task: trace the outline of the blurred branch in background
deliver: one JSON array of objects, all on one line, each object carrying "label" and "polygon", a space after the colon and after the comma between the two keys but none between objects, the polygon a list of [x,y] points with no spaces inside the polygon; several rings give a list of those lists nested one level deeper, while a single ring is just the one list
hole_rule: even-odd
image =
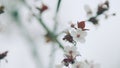
[{"label": "blurred branch in background", "polygon": [[[52,41],[54,41],[59,44],[59,47],[63,49],[63,45],[59,42],[57,38],[56,39],[57,36],[54,32],[50,31],[48,27],[47,28],[47,24],[46,26],[43,20],[42,21],[41,15],[39,16],[33,13],[33,15],[39,22],[47,32],[47,34]],[[24,0],[23,2],[26,6],[27,7],[29,8],[30,11],[32,11],[30,7],[29,7],[30,6],[26,4]],[[57,26],[56,24],[55,26]]]},{"label": "blurred branch in background", "polygon": [[55,33],[57,31],[58,23],[58,19],[57,21],[58,15],[58,13],[60,8],[61,2],[63,0],[58,0],[56,11],[54,18],[54,23],[55,21],[54,26],[53,32]]},{"label": "blurred branch in background", "polygon": [[28,32],[24,26],[21,22],[19,18],[19,14],[17,10],[15,10],[10,13],[12,18],[13,18],[15,22],[19,28],[21,32],[24,37],[29,43],[30,50],[33,57],[36,65],[37,67],[38,68],[44,68],[42,62],[40,58],[40,54],[38,53],[37,46],[33,39],[32,39],[28,33]]},{"label": "blurred branch in background", "polygon": [[[58,19],[57,21],[58,16],[57,18],[60,7],[61,3],[62,0],[58,0],[55,14],[54,19],[54,27],[52,32],[55,33],[56,33],[58,25]],[[50,57],[49,66],[48,64],[49,68],[54,68],[53,64],[54,65],[55,58],[56,48],[55,50],[55,45],[54,42],[51,48]],[[58,40],[58,44],[61,45],[61,44]],[[57,37],[57,36],[56,35],[56,37]],[[63,47],[62,46],[62,48],[63,48]]]},{"label": "blurred branch in background", "polygon": [[[20,29],[23,36],[26,38],[30,45],[30,48],[32,52],[31,52],[36,63],[37,68],[44,68],[44,67],[40,58],[40,54],[39,56],[37,48],[36,46],[37,46],[33,39],[30,37],[25,27],[21,22],[19,18],[19,14],[17,10],[12,11],[10,14],[12,14],[11,18],[12,16],[17,25]],[[47,24],[46,26],[42,19],[40,14],[40,16],[39,16],[33,13],[33,15],[39,22],[47,32],[49,34],[47,34],[51,39],[53,42],[54,44],[54,42],[58,44],[60,48],[62,48],[63,50],[63,48],[62,44],[58,41],[57,37],[54,31],[56,31],[55,29],[53,32],[49,30],[49,27],[48,29]],[[54,46],[56,45],[52,45],[51,52],[50,60],[50,66],[48,66],[52,68],[53,66],[53,64],[52,65],[51,62],[53,63],[55,61],[53,61],[54,59],[55,50]],[[27,8],[28,6],[28,9],[32,12],[31,6],[30,8],[28,4],[27,6],[27,3],[23,0],[22,1],[22,2]],[[58,7],[57,7],[56,12],[57,10],[56,15],[57,17],[57,13],[59,9],[59,7]],[[57,25],[53,26],[57,29]],[[57,5],[60,6],[60,2],[58,3],[59,5]],[[55,24],[57,24],[56,21]]]}]

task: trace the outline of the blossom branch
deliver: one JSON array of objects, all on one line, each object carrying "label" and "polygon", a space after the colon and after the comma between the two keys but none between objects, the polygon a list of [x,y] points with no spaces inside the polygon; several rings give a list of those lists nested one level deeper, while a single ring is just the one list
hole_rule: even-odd
[{"label": "blossom branch", "polygon": [[[50,30],[49,29],[44,23],[44,22],[41,17],[41,14],[39,18],[38,16],[34,14],[34,16],[39,22],[48,33],[50,38],[57,43],[58,43],[60,48],[63,49],[63,48],[62,44],[58,41],[57,37],[58,36],[54,34],[56,33],[54,33]],[[32,9],[23,1],[23,2],[29,9],[30,10]]]},{"label": "blossom branch", "polygon": [[[56,11],[54,18],[54,23],[55,21],[54,26],[53,33],[56,33],[58,25],[58,21],[57,18],[59,9],[61,2],[61,0],[58,0]],[[49,68],[52,68],[54,63],[55,57],[55,51],[54,42],[51,48],[51,51],[49,64]],[[60,46],[62,44],[58,41],[57,41]],[[56,35],[56,37],[57,37],[57,36]],[[62,48],[63,50],[63,47]]]},{"label": "blossom branch", "polygon": [[[97,18],[101,15],[105,15],[105,18],[109,18],[107,17],[110,16],[103,13],[109,10],[109,1],[107,0],[103,3],[98,5],[97,10],[95,14],[97,14],[95,16],[91,16],[92,15],[92,11],[89,6],[87,6],[85,7],[87,15],[89,16],[90,14],[90,16],[89,19],[85,21],[88,21],[94,24],[95,25],[100,23],[98,23],[99,21]],[[115,16],[115,13],[112,13],[114,14],[110,14],[113,16]]]}]

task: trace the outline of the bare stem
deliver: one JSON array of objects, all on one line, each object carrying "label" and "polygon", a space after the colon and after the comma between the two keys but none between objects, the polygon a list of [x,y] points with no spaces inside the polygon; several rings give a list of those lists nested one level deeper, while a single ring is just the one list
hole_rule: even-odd
[{"label": "bare stem", "polygon": [[57,6],[56,13],[58,13],[60,6],[62,0],[58,0]]},{"label": "bare stem", "polygon": [[62,0],[58,0],[56,11],[54,18],[54,22],[55,22],[54,26],[54,30],[52,31],[56,32],[57,31],[58,23],[58,19],[57,21],[58,16],[57,18],[60,7],[61,3]]},{"label": "bare stem", "polygon": [[54,42],[53,45],[51,47],[50,58],[49,63],[48,67],[49,66],[48,68],[53,68],[54,63],[55,59],[55,54],[56,50],[54,44],[55,46]]},{"label": "bare stem", "polygon": [[[58,0],[56,11],[54,18],[54,23],[55,21],[54,26],[53,33],[56,33],[58,25],[58,21],[57,18],[59,9],[61,2],[61,0]],[[49,68],[52,68],[55,60],[55,47],[53,42],[53,45],[51,47],[51,51],[49,64],[49,66],[48,64]],[[56,41],[58,44],[62,46],[60,42],[58,41]],[[62,49],[64,48],[62,47],[61,47]],[[56,35],[56,37],[57,37],[57,36]]]},{"label": "bare stem", "polygon": [[[63,49],[63,47],[61,43],[60,43],[56,37],[58,36],[53,32],[49,30],[49,29],[45,24],[41,17],[41,14],[39,18],[38,16],[34,14],[34,16],[39,22],[43,27],[49,34],[52,39],[57,43],[58,43],[60,48]],[[24,2],[23,2],[26,6],[27,7],[31,10],[31,8]]]}]

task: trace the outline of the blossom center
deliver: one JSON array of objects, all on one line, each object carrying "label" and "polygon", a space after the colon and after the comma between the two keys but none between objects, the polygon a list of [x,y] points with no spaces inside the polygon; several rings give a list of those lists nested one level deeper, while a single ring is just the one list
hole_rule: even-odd
[{"label": "blossom center", "polygon": [[79,38],[80,36],[80,34],[76,34],[78,35],[75,37]]},{"label": "blossom center", "polygon": [[74,52],[72,50],[68,52],[71,54]]}]

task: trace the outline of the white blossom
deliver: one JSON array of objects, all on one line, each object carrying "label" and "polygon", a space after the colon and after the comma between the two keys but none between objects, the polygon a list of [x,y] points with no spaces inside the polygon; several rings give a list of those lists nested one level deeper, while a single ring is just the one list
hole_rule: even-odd
[{"label": "white blossom", "polygon": [[75,64],[73,64],[72,68],[89,68],[87,63],[83,62],[77,62],[79,61],[75,62]]},{"label": "white blossom", "polygon": [[87,62],[89,61],[85,60],[80,62],[76,61],[72,66],[72,68],[100,68],[100,65],[98,64],[96,64],[91,61]]},{"label": "white blossom", "polygon": [[63,68],[63,64],[58,64],[57,66],[56,64],[56,68]]},{"label": "white blossom", "polygon": [[85,42],[85,38],[87,34],[87,32],[82,30],[83,29],[79,28],[75,30],[71,30],[71,35],[72,35],[74,40],[79,42],[84,43]]},{"label": "white blossom", "polygon": [[66,46],[65,48],[64,46],[65,55],[70,56],[72,56],[74,59],[75,57],[80,55],[79,52],[78,52],[76,47],[74,46]]}]

